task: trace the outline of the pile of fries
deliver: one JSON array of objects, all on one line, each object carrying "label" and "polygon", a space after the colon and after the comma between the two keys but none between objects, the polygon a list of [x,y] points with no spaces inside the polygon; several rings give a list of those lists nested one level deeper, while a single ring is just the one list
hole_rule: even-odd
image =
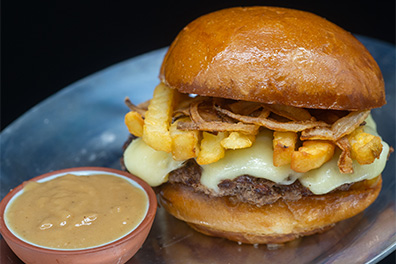
[{"label": "pile of fries", "polygon": [[282,105],[272,105],[254,102],[232,100],[183,94],[161,83],[154,90],[153,99],[136,107],[127,97],[126,102],[131,111],[125,115],[125,122],[131,134],[142,138],[146,144],[156,150],[172,153],[174,160],[186,160],[195,157],[198,164],[210,164],[223,158],[227,149],[239,149],[251,147],[259,131],[263,127],[274,131],[273,146],[273,160],[274,166],[290,165],[295,172],[305,172],[319,167],[333,157],[336,147],[340,148],[342,152],[337,163],[341,173],[353,173],[352,160],[356,160],[360,164],[371,164],[381,153],[382,149],[381,138],[364,132],[364,121],[369,115],[370,111],[361,111],[351,112],[324,110],[311,110]]}]

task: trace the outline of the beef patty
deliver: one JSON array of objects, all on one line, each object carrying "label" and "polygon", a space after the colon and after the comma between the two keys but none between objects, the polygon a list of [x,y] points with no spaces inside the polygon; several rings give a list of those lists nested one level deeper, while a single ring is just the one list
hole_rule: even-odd
[{"label": "beef patty", "polygon": [[[202,167],[196,163],[195,159],[190,159],[185,162],[183,166],[169,173],[168,178],[168,182],[172,184],[181,184],[192,187],[195,191],[204,193],[207,195],[214,197],[221,197],[225,196],[229,197],[230,201],[237,202],[243,202],[253,204],[257,206],[262,206],[266,204],[270,204],[275,202],[279,199],[292,200],[297,200],[305,196],[315,195],[310,190],[305,187],[297,180],[293,183],[289,185],[281,185],[266,179],[258,178],[248,175],[242,175],[232,180],[224,180],[218,184],[219,188],[217,192],[207,187],[200,182],[202,171]],[[351,184],[344,184],[331,192],[348,190]],[[136,137],[131,135],[125,143],[123,147],[124,150]],[[122,168],[126,170],[123,159],[121,159]]]},{"label": "beef patty", "polygon": [[[242,175],[232,180],[224,180],[218,184],[219,188],[217,192],[200,183],[202,169],[193,158],[185,162],[184,166],[177,169],[169,173],[168,181],[172,184],[183,184],[191,187],[196,191],[204,193],[210,196],[218,197],[227,196],[229,197],[231,201],[239,201],[252,204],[259,206],[276,202],[278,199],[293,200],[297,200],[305,196],[315,195],[310,190],[305,187],[297,180],[293,183],[289,185],[282,185],[268,180],[247,175]],[[345,184],[332,191],[341,191],[348,190],[351,184]]]}]

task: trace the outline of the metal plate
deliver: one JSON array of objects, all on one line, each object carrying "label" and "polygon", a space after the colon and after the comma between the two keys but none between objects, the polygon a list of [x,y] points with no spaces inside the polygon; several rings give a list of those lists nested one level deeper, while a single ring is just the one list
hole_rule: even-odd
[{"label": "metal plate", "polygon": [[[67,87],[30,110],[4,130],[1,135],[1,188],[0,198],[4,197],[8,191],[23,181],[49,171],[78,166],[101,166],[120,169],[119,159],[122,154],[122,146],[129,133],[123,123],[124,114],[129,110],[123,104],[124,97],[129,96],[135,104],[149,99],[156,84],[160,65],[166,49],[160,49],[115,65],[81,80]],[[300,239],[275,250],[266,246],[239,245],[223,239],[207,237],[192,230],[186,224],[175,219],[159,208],[151,233],[140,251],[128,263],[304,263],[310,262],[343,263],[377,262],[396,248],[395,167],[395,154],[393,154],[383,174],[383,189],[378,199],[364,212],[348,220],[342,222],[326,233]],[[384,75],[388,105],[373,111],[373,117],[377,121],[379,133],[390,145],[395,146],[395,48],[388,44],[363,37],[359,37],[376,59]],[[20,263],[1,238],[1,263]]]}]

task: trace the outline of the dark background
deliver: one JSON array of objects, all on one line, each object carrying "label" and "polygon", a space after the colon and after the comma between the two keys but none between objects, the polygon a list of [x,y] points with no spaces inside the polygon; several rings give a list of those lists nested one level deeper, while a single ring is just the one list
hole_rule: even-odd
[{"label": "dark background", "polygon": [[226,7],[245,5],[271,5],[295,8],[313,12],[324,17],[351,32],[364,35],[395,44],[395,1],[244,1],[153,1],[60,1],[29,1],[7,0],[2,2],[1,20],[1,129],[32,107],[55,92],[84,77],[113,64],[146,52],[163,47],[168,46],[176,35],[187,23],[203,14]]},{"label": "dark background", "polygon": [[[1,2],[1,130],[36,104],[68,85],[103,68],[143,53],[169,45],[178,32],[189,22],[199,16],[212,11],[231,6],[265,5],[289,7],[313,12],[324,17],[351,32],[367,36],[395,44],[395,1],[246,1],[138,1],[17,1],[10,0]],[[395,254],[385,259],[390,263],[395,263]]]}]

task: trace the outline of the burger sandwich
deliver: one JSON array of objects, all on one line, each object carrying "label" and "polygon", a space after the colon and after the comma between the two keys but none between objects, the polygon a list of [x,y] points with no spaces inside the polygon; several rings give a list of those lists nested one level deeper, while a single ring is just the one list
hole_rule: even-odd
[{"label": "burger sandwich", "polygon": [[125,122],[132,136],[126,145],[123,160],[126,169],[146,181],[158,190],[159,202],[171,215],[185,222],[201,233],[244,243],[283,243],[304,236],[322,232],[342,220],[352,217],[361,212],[374,202],[381,189],[381,173],[392,150],[376,132],[376,125],[370,114],[371,109],[385,105],[384,81],[378,65],[363,45],[351,34],[323,18],[307,12],[275,7],[227,8],[202,16],[187,25],[178,35],[165,55],[159,74],[160,82],[155,89],[151,100],[136,106],[126,98],[130,111],[125,117]]}]

